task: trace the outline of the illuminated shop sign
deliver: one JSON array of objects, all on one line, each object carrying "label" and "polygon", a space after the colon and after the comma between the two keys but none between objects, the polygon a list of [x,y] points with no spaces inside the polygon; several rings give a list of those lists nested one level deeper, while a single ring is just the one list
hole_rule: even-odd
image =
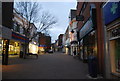
[{"label": "illuminated shop sign", "polygon": [[81,29],[80,32],[80,39],[84,37],[86,35],[91,31],[93,30],[93,24],[91,18],[89,18],[89,19]]},{"label": "illuminated shop sign", "polygon": [[13,39],[23,42],[28,42],[30,40],[28,38],[21,35],[14,32],[12,32],[12,39]]},{"label": "illuminated shop sign", "polygon": [[108,24],[118,18],[120,18],[120,2],[108,2],[103,8],[104,17],[105,21],[104,19],[106,25],[107,24]]}]

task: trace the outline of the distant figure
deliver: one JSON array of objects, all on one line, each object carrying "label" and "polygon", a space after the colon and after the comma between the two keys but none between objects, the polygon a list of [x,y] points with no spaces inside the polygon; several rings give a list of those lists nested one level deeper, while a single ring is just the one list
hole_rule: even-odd
[{"label": "distant figure", "polygon": [[77,55],[76,54],[76,50],[74,50],[73,53],[74,55],[73,56]]},{"label": "distant figure", "polygon": [[38,54],[40,54],[40,51],[38,49]]}]

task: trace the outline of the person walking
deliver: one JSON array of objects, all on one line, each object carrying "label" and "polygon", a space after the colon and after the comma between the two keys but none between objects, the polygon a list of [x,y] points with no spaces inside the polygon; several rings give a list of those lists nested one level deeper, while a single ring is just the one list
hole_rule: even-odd
[{"label": "person walking", "polygon": [[73,51],[73,56],[76,56],[76,50]]}]

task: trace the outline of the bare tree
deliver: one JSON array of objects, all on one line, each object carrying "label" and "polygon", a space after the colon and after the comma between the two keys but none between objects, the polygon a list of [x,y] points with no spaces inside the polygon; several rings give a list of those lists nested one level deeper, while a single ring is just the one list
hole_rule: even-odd
[{"label": "bare tree", "polygon": [[38,31],[40,32],[44,32],[48,31],[48,29],[52,28],[57,22],[57,21],[56,17],[52,16],[48,11],[44,11],[41,16],[40,18]]},{"label": "bare tree", "polygon": [[[42,9],[41,5],[36,2],[16,2],[15,5],[15,10],[16,8],[18,12],[19,10],[19,12],[24,18],[28,20],[28,24],[25,30],[26,32],[26,36],[28,37],[27,33],[28,35],[29,33],[28,32],[31,30],[30,23],[39,23],[38,32],[44,32],[45,33],[57,23],[57,21],[56,17],[51,14],[47,11],[43,11],[42,13],[41,9]],[[36,36],[32,37],[31,39],[35,37]],[[23,24],[24,26],[24,22],[23,20]]]},{"label": "bare tree", "polygon": [[15,8],[19,13],[22,17],[22,22],[24,30],[24,33],[27,38],[29,38],[29,41],[27,42],[25,42],[25,49],[24,47],[25,51],[24,58],[26,56],[27,50],[29,51],[28,47],[29,45],[30,40],[31,42],[30,32],[32,28],[33,27],[29,25],[32,25],[29,23],[33,23],[38,22],[39,18],[38,15],[39,17],[39,12],[41,8],[38,3],[34,2],[15,2]]},{"label": "bare tree", "polygon": [[[39,12],[41,9],[41,7],[38,3],[34,2],[16,2],[15,5],[15,9],[19,12],[22,17],[23,17],[28,21],[27,26],[28,27],[25,27],[25,34],[28,38],[29,37],[29,33],[28,32],[33,28],[30,27],[30,23],[34,23],[39,21],[39,17],[37,16],[39,16]],[[22,23],[23,23],[23,26],[25,26],[25,21],[24,19]]]},{"label": "bare tree", "polygon": [[[24,20],[22,22],[24,27],[25,35],[25,36],[29,38],[29,42],[27,42],[26,45],[27,47],[28,45],[31,40],[37,36],[37,34],[40,34],[38,33],[37,33],[31,37],[30,36],[30,30],[32,29],[30,25],[30,23],[39,23],[38,32],[44,32],[48,31],[48,29],[52,28],[57,22],[56,18],[53,16],[48,12],[42,12],[41,9],[42,9],[40,4],[39,4],[36,2],[15,2],[15,8],[23,18]],[[28,21],[27,25],[25,25],[25,21],[27,20]],[[40,14],[41,12],[41,16]],[[25,52],[26,54],[26,51]]]}]

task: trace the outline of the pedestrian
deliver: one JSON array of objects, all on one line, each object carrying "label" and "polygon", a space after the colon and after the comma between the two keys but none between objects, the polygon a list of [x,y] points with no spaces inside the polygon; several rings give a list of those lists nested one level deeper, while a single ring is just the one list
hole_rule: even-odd
[{"label": "pedestrian", "polygon": [[73,56],[77,55],[76,54],[76,50],[74,50],[73,53],[74,55]]}]

